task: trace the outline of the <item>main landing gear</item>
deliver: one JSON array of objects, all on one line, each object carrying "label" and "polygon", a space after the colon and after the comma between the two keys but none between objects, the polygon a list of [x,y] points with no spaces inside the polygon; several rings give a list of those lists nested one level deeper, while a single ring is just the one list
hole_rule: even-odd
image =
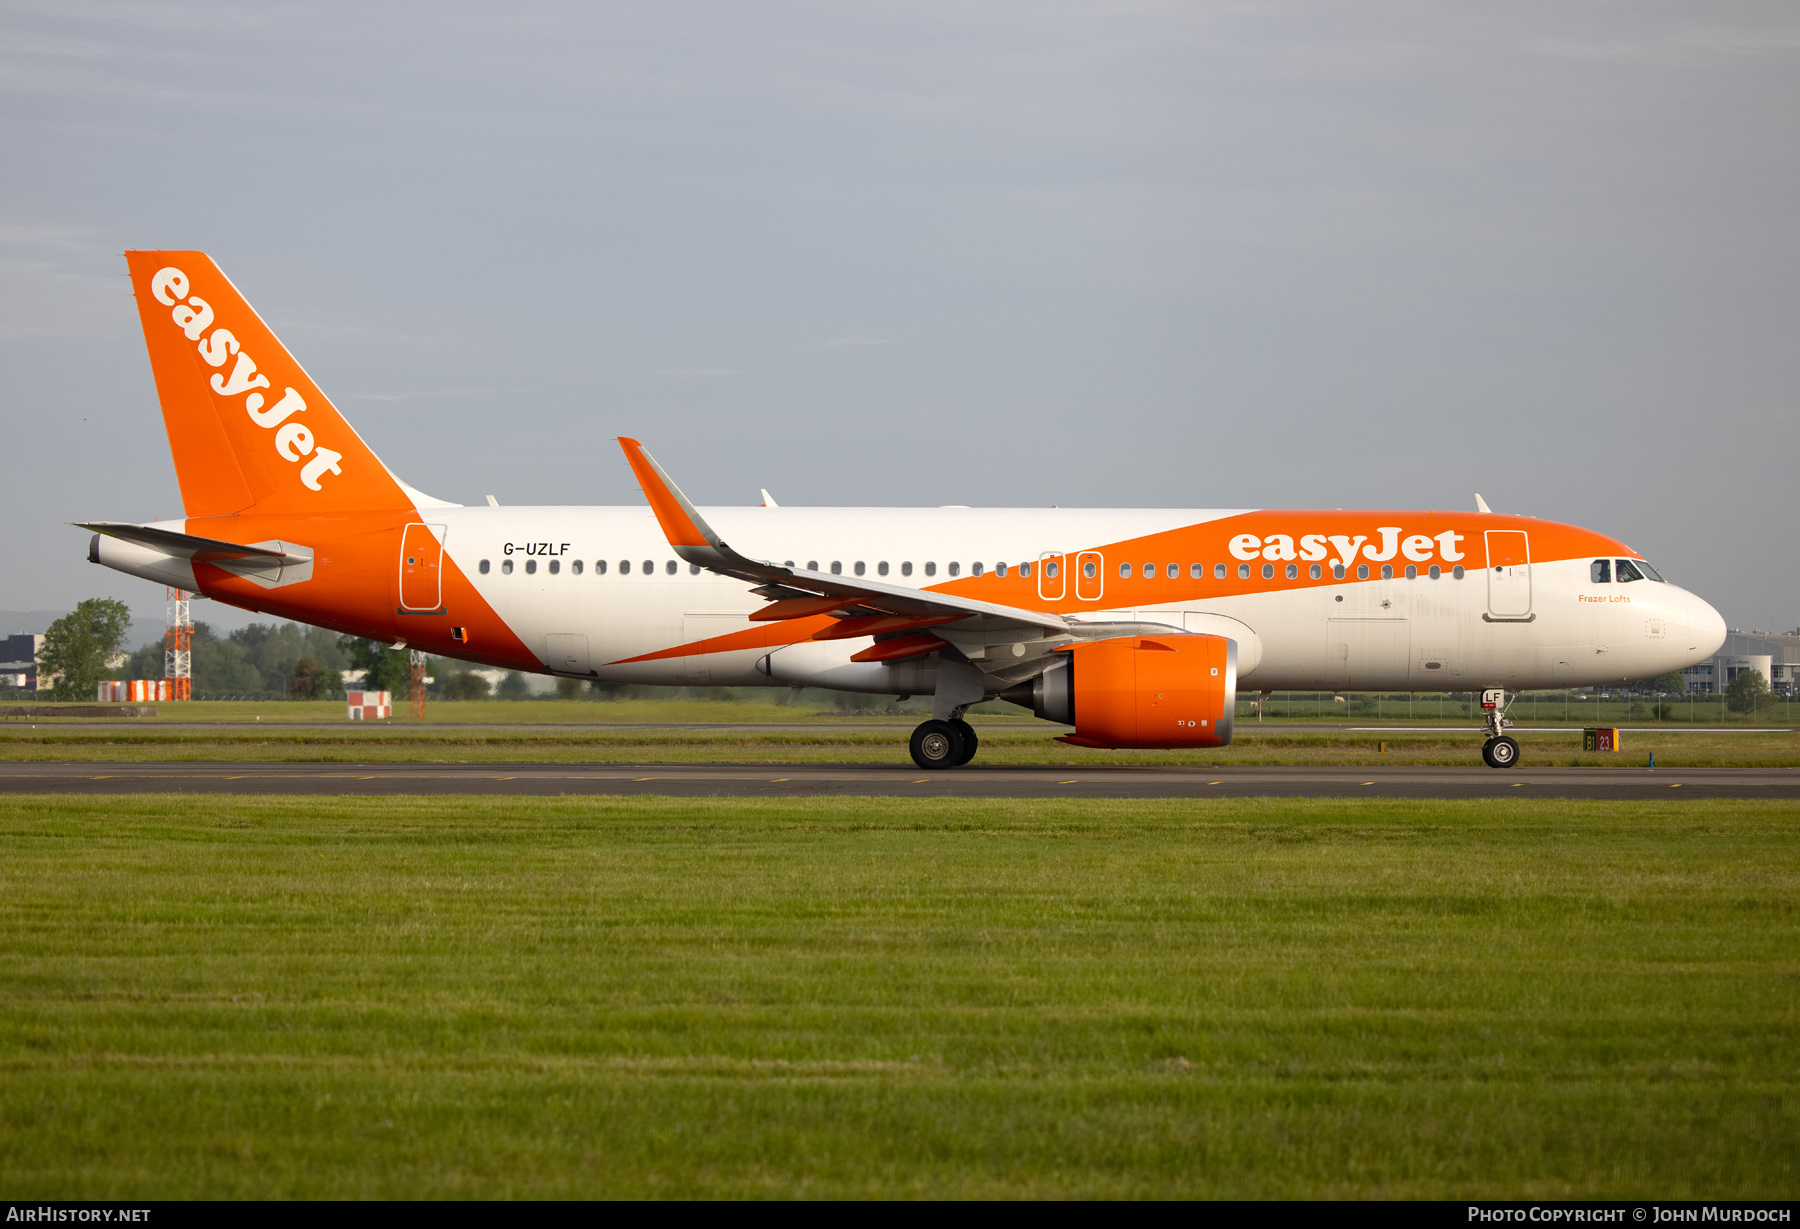
[{"label": "main landing gear", "polygon": [[1513,724],[1504,714],[1511,702],[1504,689],[1494,688],[1483,691],[1481,699],[1487,737],[1482,750],[1483,761],[1491,768],[1504,769],[1515,767],[1520,759],[1520,745],[1511,737],[1502,732]]},{"label": "main landing gear", "polygon": [[959,717],[948,720],[929,720],[920,724],[913,732],[910,742],[911,755],[918,767],[929,770],[953,768],[967,764],[974,756],[980,742],[974,728]]}]

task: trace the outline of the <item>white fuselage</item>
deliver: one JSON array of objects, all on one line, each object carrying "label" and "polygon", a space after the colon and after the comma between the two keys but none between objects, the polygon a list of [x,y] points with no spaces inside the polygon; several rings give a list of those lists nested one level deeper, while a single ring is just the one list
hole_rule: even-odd
[{"label": "white fuselage", "polygon": [[[1239,686],[1254,690],[1332,688],[1465,691],[1494,685],[1516,690],[1654,677],[1703,660],[1723,641],[1724,620],[1700,598],[1668,582],[1593,583],[1588,559],[1535,562],[1510,583],[1505,619],[1494,619],[1490,580],[1477,561],[1464,575],[1304,583],[1276,591],[1234,592],[1238,562],[1215,550],[1208,558],[1104,559],[1098,576],[1064,612],[1081,620],[1151,622],[1191,630],[1220,631],[1220,616],[1250,630]],[[871,641],[849,640],[803,646],[812,668],[771,675],[766,647],[630,662],[633,658],[751,628],[749,614],[766,604],[746,583],[680,564],[648,507],[431,507],[420,514],[441,535],[446,554],[550,672],[637,683],[755,685],[777,678],[879,692],[882,671],[833,669]],[[885,583],[925,588],[963,577],[1108,542],[1125,542],[1238,514],[1223,510],[707,508],[703,514],[724,540],[745,556],[853,576],[858,563]],[[1156,584],[1116,582],[1121,561],[1141,577],[1144,564],[1176,565],[1183,581],[1166,587],[1180,592],[1160,601]],[[1185,583],[1198,563],[1207,583]],[[583,644],[584,661],[567,657],[574,643]]]}]

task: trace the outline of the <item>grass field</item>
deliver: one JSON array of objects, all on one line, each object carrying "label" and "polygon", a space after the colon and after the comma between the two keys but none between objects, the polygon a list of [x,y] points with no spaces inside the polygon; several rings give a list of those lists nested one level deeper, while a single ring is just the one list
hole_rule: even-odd
[{"label": "grass field", "polygon": [[[799,730],[764,730],[474,727],[445,729],[351,724],[322,729],[172,729],[152,727],[0,726],[0,761],[138,762],[407,762],[702,763],[706,762],[908,764],[909,721],[878,729],[819,724]],[[1057,743],[1058,726],[996,724],[980,718],[980,765],[1060,765],[1082,768],[1121,764],[1210,765],[1479,765],[1481,740],[1478,733],[1265,730],[1252,723],[1239,726],[1231,747],[1205,751],[1099,751]],[[1582,753],[1580,729],[1549,733],[1519,733],[1524,767],[1559,765],[1640,767],[1651,754],[1665,767],[1800,767],[1800,735],[1789,733],[1628,732],[1621,753]]]},{"label": "grass field", "polygon": [[1439,803],[1268,801],[1133,803],[464,799],[0,798],[0,1197],[731,1195],[1793,1197],[1800,1188],[1800,804]]}]

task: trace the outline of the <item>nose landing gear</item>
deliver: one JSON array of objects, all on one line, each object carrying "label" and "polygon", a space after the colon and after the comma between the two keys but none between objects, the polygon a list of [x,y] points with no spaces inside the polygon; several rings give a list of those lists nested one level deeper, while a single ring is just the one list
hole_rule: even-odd
[{"label": "nose landing gear", "polygon": [[1482,753],[1484,761],[1491,768],[1503,769],[1515,766],[1521,753],[1516,741],[1508,736],[1501,736],[1484,742]]},{"label": "nose landing gear", "polygon": [[1504,689],[1493,688],[1482,691],[1482,704],[1484,723],[1488,736],[1482,750],[1483,761],[1491,768],[1504,769],[1516,766],[1520,756],[1519,744],[1511,737],[1502,732],[1514,724],[1504,715],[1511,702]]}]

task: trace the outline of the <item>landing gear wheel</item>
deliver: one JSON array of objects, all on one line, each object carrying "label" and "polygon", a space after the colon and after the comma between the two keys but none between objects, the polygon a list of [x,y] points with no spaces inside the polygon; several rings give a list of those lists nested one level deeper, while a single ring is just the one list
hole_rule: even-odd
[{"label": "landing gear wheel", "polygon": [[979,747],[979,738],[973,727],[964,720],[958,718],[947,723],[957,732],[963,743],[963,751],[955,766],[965,765],[973,759]]},{"label": "landing gear wheel", "polygon": [[965,761],[964,739],[952,723],[938,720],[930,720],[920,724],[913,732],[910,741],[910,751],[915,763],[922,769],[933,770],[953,768]]},{"label": "landing gear wheel", "polygon": [[1520,750],[1516,741],[1507,735],[1488,740],[1484,745],[1482,753],[1484,761],[1491,768],[1504,769],[1516,766],[1520,755]]}]

